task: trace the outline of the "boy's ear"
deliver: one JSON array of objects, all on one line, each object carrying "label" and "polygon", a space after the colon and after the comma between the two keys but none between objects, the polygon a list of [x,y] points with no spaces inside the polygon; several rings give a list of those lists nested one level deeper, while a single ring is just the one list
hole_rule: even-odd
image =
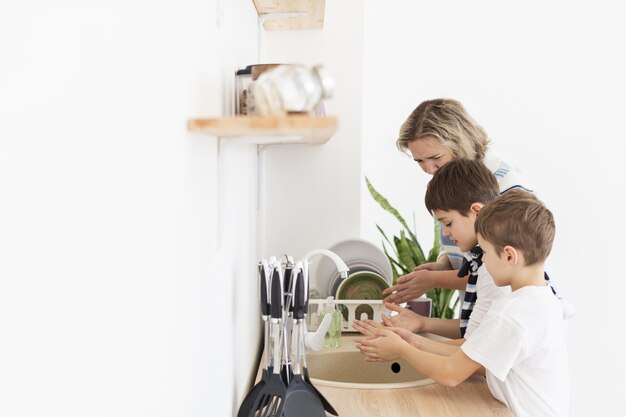
[{"label": "boy's ear", "polygon": [[507,262],[512,265],[516,265],[520,260],[520,253],[514,247],[510,246],[505,246],[503,249],[503,255]]},{"label": "boy's ear", "polygon": [[473,214],[478,214],[482,208],[483,208],[484,204],[479,202],[474,202],[470,207],[471,212],[475,213]]}]

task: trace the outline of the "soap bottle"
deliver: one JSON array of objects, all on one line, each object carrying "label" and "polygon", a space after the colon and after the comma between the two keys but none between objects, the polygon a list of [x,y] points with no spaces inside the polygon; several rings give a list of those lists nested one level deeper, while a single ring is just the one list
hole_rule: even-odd
[{"label": "soap bottle", "polygon": [[342,341],[341,334],[343,323],[343,316],[335,304],[333,300],[334,297],[331,296],[327,298],[320,315],[320,322],[326,314],[332,315],[332,319],[325,336],[324,343],[324,347],[337,348],[342,347]]}]

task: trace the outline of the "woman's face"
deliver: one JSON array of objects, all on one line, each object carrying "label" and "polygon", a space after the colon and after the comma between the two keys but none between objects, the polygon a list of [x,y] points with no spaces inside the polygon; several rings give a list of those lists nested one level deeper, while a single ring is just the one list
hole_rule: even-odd
[{"label": "woman's face", "polygon": [[421,169],[428,174],[432,175],[441,167],[454,159],[452,152],[435,137],[431,136],[426,136],[409,142],[407,146],[412,155],[414,160],[419,164]]}]

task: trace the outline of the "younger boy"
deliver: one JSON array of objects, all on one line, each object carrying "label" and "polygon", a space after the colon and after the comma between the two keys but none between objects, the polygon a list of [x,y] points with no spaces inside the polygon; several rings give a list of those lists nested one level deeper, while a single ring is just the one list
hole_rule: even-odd
[{"label": "younger boy", "polygon": [[[499,196],[499,187],[496,179],[492,172],[479,160],[458,159],[449,162],[436,171],[428,185],[425,197],[426,208],[441,222],[443,236],[451,238],[459,249],[466,253],[460,276],[464,277],[469,273],[460,319],[447,319],[425,318],[392,304],[386,303],[386,307],[400,314],[388,319],[383,317],[384,323],[389,326],[400,327],[415,332],[428,332],[454,339],[447,344],[459,345],[477,328],[492,302],[511,291],[508,287],[497,287],[481,261],[482,254],[474,228],[474,222],[483,206]],[[453,352],[453,350],[425,340],[420,341],[429,345],[420,347],[436,353]],[[419,344],[420,338],[411,338]]]},{"label": "younger boy", "polygon": [[535,197],[523,191],[512,190],[483,207],[474,225],[483,254],[483,261],[498,287],[510,285],[513,292],[498,300],[494,301],[479,327],[470,335],[460,349],[450,356],[441,356],[414,348],[393,331],[363,323],[374,334],[359,341],[358,347],[370,362],[403,358],[421,372],[447,386],[455,386],[483,367],[486,371],[487,383],[494,397],[503,402],[515,416],[569,416],[569,376],[564,331],[564,312],[561,300],[555,297],[544,278],[544,263],[551,250],[555,229],[552,213]]}]

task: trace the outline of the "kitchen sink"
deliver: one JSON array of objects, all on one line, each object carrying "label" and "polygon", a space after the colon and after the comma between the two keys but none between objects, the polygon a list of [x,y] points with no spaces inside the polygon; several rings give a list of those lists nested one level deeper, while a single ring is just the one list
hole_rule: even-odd
[{"label": "kitchen sink", "polygon": [[414,387],[436,383],[433,379],[426,377],[403,360],[384,362],[367,362],[364,357],[354,346],[353,338],[344,336],[344,349],[332,349],[326,348],[321,351],[307,355],[308,369],[312,382],[316,385],[344,388],[371,389],[385,389]]}]

